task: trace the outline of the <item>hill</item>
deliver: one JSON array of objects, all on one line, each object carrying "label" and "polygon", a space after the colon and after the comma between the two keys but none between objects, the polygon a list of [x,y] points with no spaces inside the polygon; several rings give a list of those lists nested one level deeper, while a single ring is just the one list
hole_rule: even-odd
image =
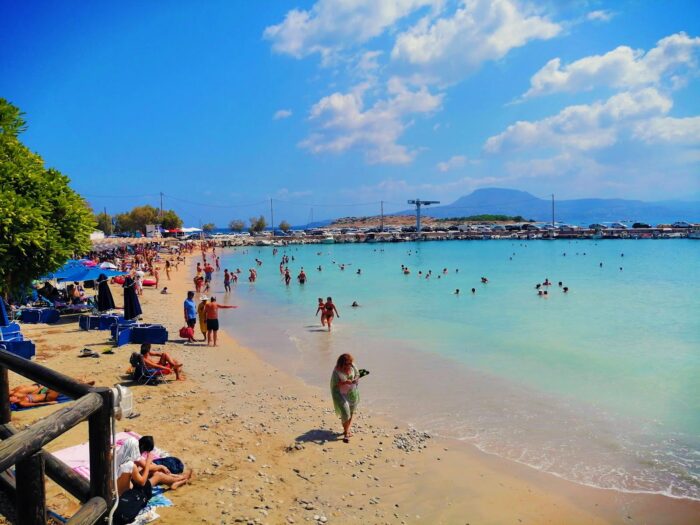
[{"label": "hill", "polygon": [[[588,198],[590,199],[555,200],[555,218],[557,222],[584,223],[610,221],[641,221],[654,223],[671,222],[682,220],[694,222],[700,221],[700,202],[667,201],[649,202],[637,200]],[[486,188],[476,190],[470,194],[459,198],[450,205],[423,207],[423,215],[439,218],[485,214],[519,215],[539,221],[550,221],[552,216],[551,200],[539,198],[525,191],[496,188]],[[402,215],[413,213],[412,209],[396,213]]]}]

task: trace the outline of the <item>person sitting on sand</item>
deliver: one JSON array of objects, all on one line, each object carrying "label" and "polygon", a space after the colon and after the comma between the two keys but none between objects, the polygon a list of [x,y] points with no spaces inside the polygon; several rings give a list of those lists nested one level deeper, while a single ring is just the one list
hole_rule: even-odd
[{"label": "person sitting on sand", "polygon": [[174,372],[177,380],[184,380],[184,377],[181,377],[182,364],[170,357],[169,353],[161,352],[155,352],[151,350],[151,343],[143,343],[140,351],[144,361],[145,366],[149,369],[158,369],[162,370],[166,373]]},{"label": "person sitting on sand", "polygon": [[151,486],[163,485],[168,486],[171,490],[175,490],[189,481],[192,476],[191,470],[181,475],[172,475],[166,466],[155,465],[150,451],[146,452],[146,458],[142,459],[141,443],[130,437],[126,439],[117,452],[117,489],[119,497],[130,488],[146,488],[146,493],[151,492]]},{"label": "person sitting on sand", "polygon": [[343,442],[348,443],[352,434],[350,430],[353,415],[359,402],[359,395],[358,384],[360,375],[353,363],[353,356],[348,353],[340,355],[332,374],[330,385],[335,411],[341,418],[343,429]]}]

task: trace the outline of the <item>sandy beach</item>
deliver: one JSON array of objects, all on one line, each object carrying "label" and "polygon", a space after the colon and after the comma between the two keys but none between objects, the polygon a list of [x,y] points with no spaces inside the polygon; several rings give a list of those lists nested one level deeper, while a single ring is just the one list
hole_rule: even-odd
[{"label": "sandy beach", "polygon": [[[153,386],[131,386],[138,418],[119,421],[118,429],[154,435],[157,446],[182,459],[195,473],[194,482],[168,494],[175,506],[158,509],[161,523],[439,523],[449,524],[552,523],[582,524],[623,523],[697,523],[700,516],[700,502],[656,496],[620,493],[581,486],[487,454],[464,443],[422,436],[399,421],[392,421],[360,408],[353,437],[348,445],[337,438],[340,424],[333,412],[329,392],[306,384],[265,362],[253,350],[237,344],[234,333],[220,333],[219,348],[208,348],[202,343],[189,346],[182,345],[177,333],[182,324],[182,302],[191,284],[192,269],[182,265],[169,282],[161,277],[170,292],[167,296],[147,288],[141,297],[145,322],[165,324],[173,340],[161,348],[183,362],[186,380]],[[24,325],[22,331],[37,344],[37,362],[72,376],[91,379],[104,386],[131,382],[126,377],[129,356],[137,346],[116,347],[113,354],[101,354],[112,347],[108,332],[79,330],[76,322],[54,325]],[[50,483],[50,508],[68,516],[75,510],[75,502],[64,492]],[[46,449],[56,450],[85,441],[88,427],[84,424],[51,443]],[[17,426],[31,423],[57,408],[45,407],[13,414]],[[78,358],[78,352],[86,347],[100,353],[100,358]],[[115,302],[121,303],[121,289],[114,287]],[[12,375],[12,386],[21,380]],[[229,300],[235,304],[235,291]]]}]

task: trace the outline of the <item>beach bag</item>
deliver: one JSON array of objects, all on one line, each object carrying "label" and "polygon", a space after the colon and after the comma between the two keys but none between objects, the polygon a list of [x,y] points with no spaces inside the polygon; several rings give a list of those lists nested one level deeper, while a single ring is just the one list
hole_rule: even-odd
[{"label": "beach bag", "polygon": [[153,461],[154,464],[165,466],[173,474],[182,474],[184,470],[184,464],[179,458],[175,457],[162,457],[164,458],[159,458]]},{"label": "beach bag", "polygon": [[181,338],[188,339],[193,339],[194,337],[194,330],[187,326],[185,326],[180,329],[179,334]]},{"label": "beach bag", "polygon": [[124,492],[120,498],[117,508],[114,515],[114,523],[117,525],[126,525],[132,523],[140,512],[145,508],[152,495],[152,488],[150,482],[148,482],[142,487],[137,486]]}]

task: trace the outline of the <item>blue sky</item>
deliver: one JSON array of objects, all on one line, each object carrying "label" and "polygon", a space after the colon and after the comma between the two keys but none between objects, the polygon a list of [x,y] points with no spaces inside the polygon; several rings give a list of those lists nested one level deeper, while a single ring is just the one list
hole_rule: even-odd
[{"label": "blue sky", "polygon": [[79,5],[59,2],[2,2],[0,26],[0,95],[24,109],[30,126],[23,140],[50,164],[67,174],[95,208],[116,212],[144,203],[158,204],[158,192],[165,192],[164,205],[176,209],[190,226],[210,220],[223,227],[229,220],[269,212],[269,198],[273,198],[276,222],[284,218],[297,223],[333,216],[377,213],[382,199],[388,212],[403,209],[407,198],[431,198],[447,203],[480,187],[508,187],[564,198],[625,197],[645,199],[700,199],[700,2],[680,1],[356,0],[319,0],[306,2],[96,2]]}]

